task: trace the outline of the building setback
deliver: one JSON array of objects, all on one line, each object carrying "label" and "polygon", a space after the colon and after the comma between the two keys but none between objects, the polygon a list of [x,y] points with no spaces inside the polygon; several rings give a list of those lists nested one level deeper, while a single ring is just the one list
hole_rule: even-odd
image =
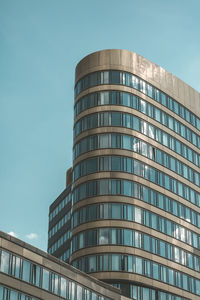
[{"label": "building setback", "polygon": [[139,300],[167,300],[200,299],[200,182],[200,94],[182,81],[155,64],[136,54],[125,50],[103,50],[89,55],[79,62],[76,68],[75,85],[73,167],[67,174],[67,188],[50,207],[48,252],[68,262],[76,268],[121,289],[123,295]]}]

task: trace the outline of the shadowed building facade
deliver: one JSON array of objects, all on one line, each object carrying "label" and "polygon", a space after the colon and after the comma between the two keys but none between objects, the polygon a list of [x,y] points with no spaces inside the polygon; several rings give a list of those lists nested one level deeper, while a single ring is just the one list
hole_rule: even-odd
[{"label": "shadowed building facade", "polygon": [[[65,225],[67,221],[62,223],[60,215],[63,211],[62,204],[53,218],[53,212],[66,197],[58,198],[49,210],[51,216],[49,231],[51,235],[49,239],[48,252],[60,257],[67,251],[67,260],[75,267],[121,289],[123,294],[134,299],[143,300],[169,300],[196,299],[200,298],[200,282],[199,278],[200,266],[200,187],[200,176],[199,172],[200,160],[200,94],[182,81],[155,64],[136,54],[125,50],[104,50],[91,54],[80,61],[76,68],[74,116],[74,137],[72,179],[68,189],[69,199],[68,209],[69,227]],[[63,232],[68,227],[69,237],[64,241]],[[58,243],[58,248],[52,250],[52,245]],[[58,240],[63,240],[59,245]],[[68,245],[66,250],[63,245]]]}]

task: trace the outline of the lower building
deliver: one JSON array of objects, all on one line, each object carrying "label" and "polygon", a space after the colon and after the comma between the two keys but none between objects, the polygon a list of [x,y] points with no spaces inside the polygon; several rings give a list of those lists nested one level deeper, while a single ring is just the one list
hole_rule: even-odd
[{"label": "lower building", "polygon": [[79,300],[125,300],[126,298],[120,295],[120,290],[104,283],[78,270],[58,259],[22,241],[0,231],[0,300],[56,300],[60,299]]}]

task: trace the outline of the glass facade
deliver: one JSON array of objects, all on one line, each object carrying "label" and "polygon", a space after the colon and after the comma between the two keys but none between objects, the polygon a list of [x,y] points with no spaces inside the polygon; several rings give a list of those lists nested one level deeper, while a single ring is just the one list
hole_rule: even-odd
[{"label": "glass facade", "polygon": [[[133,159],[129,157],[120,156],[116,156],[104,156],[94,157],[87,160],[84,160],[79,164],[74,167],[74,180],[76,180],[83,176],[98,172],[103,171],[123,172],[132,174],[143,177],[145,179],[160,185],[176,194],[183,196],[183,190],[181,191],[180,185],[180,181],[154,168],[149,165],[142,163],[138,160]],[[187,189],[189,194],[194,194],[197,199],[200,197],[200,194],[194,190],[190,188],[184,184],[183,189]]]},{"label": "glass facade", "polygon": [[[78,250],[88,247],[92,247],[100,245],[120,245],[122,246],[138,248],[153,254],[158,255],[162,257],[180,264],[192,269],[198,272],[200,271],[200,261],[199,257],[181,248],[169,243],[165,241],[154,237],[148,234],[140,232],[135,230],[122,228],[108,228],[104,227],[99,229],[92,229],[79,233],[73,237],[71,249],[72,253]],[[113,204],[113,206],[117,206],[117,204]]]},{"label": "glass facade", "polygon": [[57,205],[49,215],[49,222],[53,220],[59,213],[59,211],[60,213],[69,202],[70,204],[71,198],[71,193],[70,193]]},{"label": "glass facade", "polygon": [[[65,299],[72,300],[111,300],[106,297],[97,293],[91,289],[86,288],[82,285],[74,281],[72,281],[68,278],[62,276],[47,268],[34,263],[31,261],[15,255],[10,252],[0,249],[0,272],[4,273],[12,277],[14,277],[47,291],[52,294],[59,296]],[[14,291],[10,291],[0,286],[0,299],[5,300],[20,300],[24,299],[29,300],[34,299],[29,297],[29,298]],[[5,289],[6,291],[7,294],[5,294]],[[3,299],[3,295],[5,295]]]},{"label": "glass facade", "polygon": [[50,238],[59,230],[69,221],[70,221],[70,215],[71,217],[70,210],[66,215],[59,220],[49,231],[48,237]]},{"label": "glass facade", "polygon": [[19,291],[14,290],[3,286],[0,284],[0,300],[40,300],[36,298],[34,298],[32,297],[19,292]]},{"label": "glass facade", "polygon": [[200,147],[200,136],[193,131],[189,128],[177,120],[173,117],[162,110],[141,98],[137,97],[137,96],[130,93],[115,91],[103,91],[101,92],[89,94],[81,99],[76,103],[74,111],[75,113],[75,117],[83,111],[90,108],[105,105],[117,105],[126,106],[138,111],[144,114],[173,131],[197,147]]},{"label": "glass facade", "polygon": [[98,134],[94,136],[90,136],[80,140],[74,147],[74,159],[78,158],[80,155],[90,151],[102,149],[110,149],[108,148],[117,149],[121,149],[130,151],[135,152],[146,157],[167,168],[200,187],[200,173],[195,170],[184,163],[179,159],[156,147],[137,137],[129,135],[113,133],[108,134],[104,134]]},{"label": "glass facade", "polygon": [[109,71],[101,71],[93,73],[87,75],[77,82],[75,89],[75,98],[83,91],[91,87],[101,85],[107,84],[118,85],[122,85],[130,87],[141,92],[162,105],[186,121],[199,130],[200,130],[200,119],[194,114],[181,104],[167,95],[167,94],[148,83],[137,76],[126,72],[113,70],[113,71],[107,70]]},{"label": "glass facade", "polygon": [[119,253],[112,254],[109,253],[100,255],[101,254],[85,256],[73,261],[73,266],[80,269],[85,272],[89,273],[102,272],[106,272],[110,271],[115,272],[128,272],[142,275],[149,278],[165,283],[169,285],[178,287],[179,288],[190,292],[200,297],[200,280],[189,275],[181,272],[175,269],[170,268],[163,265],[144,258],[138,256],[118,254]]},{"label": "glass facade", "polygon": [[51,245],[52,246],[48,248],[48,253],[52,254],[65,243],[66,243],[67,240],[70,240],[71,234],[71,229],[69,230],[62,235],[55,243]]},{"label": "glass facade", "polygon": [[195,165],[200,167],[200,155],[192,148],[187,146],[186,144],[175,138],[171,135],[157,127],[134,115],[127,113],[106,111],[106,112],[97,113],[91,114],[82,118],[75,124],[74,131],[74,137],[76,137],[82,133],[91,129],[102,127],[118,127],[131,129],[141,133],[146,136],[147,136],[178,154],[187,159]]},{"label": "glass facade", "polygon": [[[200,247],[200,235],[188,229],[166,218],[154,213],[149,211],[146,209],[138,207],[139,206],[117,203],[110,203],[106,206],[104,203],[104,208],[102,208],[103,204],[102,203],[101,209],[109,209],[106,214],[97,215],[97,209],[95,212],[95,206],[91,207],[90,212],[94,212],[92,216],[88,216],[87,220],[85,215],[81,215],[81,223],[84,223],[88,221],[103,220],[103,219],[124,220],[139,223],[153,229],[170,236],[176,239],[193,246],[193,247],[198,248]],[[73,218],[73,222],[75,226],[79,226],[77,216],[77,213]],[[80,213],[85,211],[81,210]]]}]

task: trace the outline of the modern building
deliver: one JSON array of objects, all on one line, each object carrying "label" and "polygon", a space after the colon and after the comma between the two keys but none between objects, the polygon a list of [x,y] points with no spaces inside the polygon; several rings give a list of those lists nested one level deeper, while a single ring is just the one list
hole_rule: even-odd
[{"label": "modern building", "polygon": [[67,188],[50,207],[49,237],[48,252],[66,261],[78,269],[121,289],[123,295],[138,300],[193,300],[200,299],[200,145],[200,94],[185,83],[162,68],[134,53],[124,50],[103,50],[89,55],[79,62],[76,68],[75,85],[73,167],[68,173]]},{"label": "modern building", "polygon": [[120,294],[120,290],[102,282],[78,270],[56,258],[32,246],[6,234],[0,231],[0,300],[57,300],[61,299],[78,300],[129,300]]}]

